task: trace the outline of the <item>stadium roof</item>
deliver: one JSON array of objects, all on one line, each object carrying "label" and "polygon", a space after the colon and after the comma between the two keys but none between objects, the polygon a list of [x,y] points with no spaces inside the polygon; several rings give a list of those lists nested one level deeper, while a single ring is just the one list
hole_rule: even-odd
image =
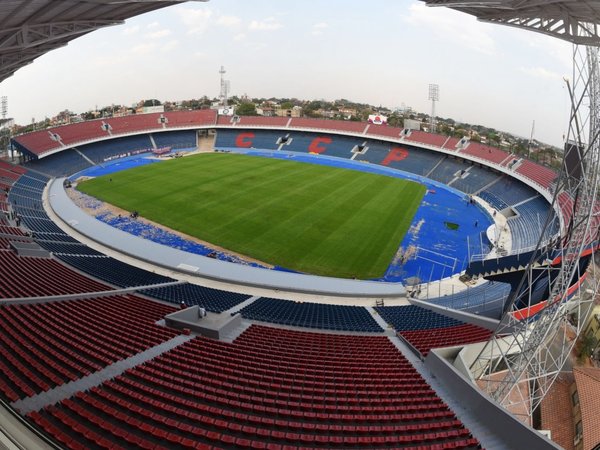
[{"label": "stadium roof", "polygon": [[577,44],[600,46],[600,2],[596,0],[457,0],[421,0],[430,6],[443,6],[476,16],[481,21],[527,29],[556,37]]},{"label": "stadium roof", "polygon": [[9,77],[17,70],[49,51],[64,46],[71,40],[103,27],[121,24],[127,19],[144,13],[168,6],[186,2],[184,0],[16,0],[0,0],[0,82]]}]

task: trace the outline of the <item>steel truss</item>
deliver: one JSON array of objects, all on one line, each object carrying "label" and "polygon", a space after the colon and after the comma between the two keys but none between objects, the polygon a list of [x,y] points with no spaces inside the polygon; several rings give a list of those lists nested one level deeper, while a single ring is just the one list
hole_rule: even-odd
[{"label": "steel truss", "polygon": [[[472,374],[482,388],[499,403],[529,423],[533,414],[562,370],[568,368],[573,349],[591,310],[598,291],[598,282],[593,269],[593,243],[598,241],[598,218],[600,159],[600,3],[569,0],[542,2],[535,0],[425,0],[429,6],[446,6],[475,16],[481,21],[512,26],[549,35],[573,43],[573,79],[567,84],[571,98],[571,111],[567,141],[572,144],[571,150],[580,154],[581,165],[568,163],[566,149],[561,174],[552,189],[554,211],[562,216],[560,236],[549,247],[540,238],[537,248],[550,258],[541,264],[546,269],[550,284],[548,300],[536,306],[539,310],[531,310],[528,319],[514,313],[525,305],[531,306],[534,278],[540,271],[540,261],[531,260],[519,285],[506,306],[504,315],[497,330],[471,365]],[[581,273],[581,254],[591,248],[592,264],[585,275]],[[552,219],[549,214],[540,237],[544,235]],[[583,280],[574,286],[572,280]]]},{"label": "steel truss", "polygon": [[524,292],[530,301],[533,279],[532,274],[534,261],[531,261],[520,285],[513,296],[499,327],[470,368],[487,392],[498,402],[513,411],[531,416],[571,357],[575,343],[591,311],[598,287],[592,268],[581,283],[570,289],[573,280],[581,279],[580,262],[582,253],[591,248],[593,257],[593,243],[598,237],[597,210],[600,160],[600,51],[598,47],[575,46],[573,53],[573,85],[568,84],[572,100],[572,109],[567,142],[572,142],[580,152],[582,161],[581,174],[568,170],[566,162],[554,189],[553,208],[565,218],[560,239],[556,240],[553,256],[560,258],[560,264],[551,265],[547,260],[547,269],[552,278],[549,298],[543,309],[525,321],[515,315],[520,292]]}]

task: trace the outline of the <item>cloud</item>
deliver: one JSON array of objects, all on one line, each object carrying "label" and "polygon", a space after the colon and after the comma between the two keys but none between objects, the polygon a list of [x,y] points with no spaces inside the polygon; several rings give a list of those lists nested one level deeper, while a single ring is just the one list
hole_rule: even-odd
[{"label": "cloud", "polygon": [[129,36],[136,34],[140,29],[141,28],[137,25],[130,27],[124,29],[122,32],[124,35]]},{"label": "cloud", "polygon": [[183,23],[187,29],[187,34],[191,35],[194,34],[201,34],[205,32],[211,23],[212,12],[210,9],[200,8],[185,8],[177,11]]},{"label": "cloud", "polygon": [[540,55],[550,56],[557,61],[567,69],[571,70],[572,64],[573,52],[573,48],[570,43],[551,37],[536,33],[527,33],[527,36],[523,36],[523,39],[526,39],[526,44],[539,51]]},{"label": "cloud", "polygon": [[272,17],[268,17],[261,21],[254,20],[250,22],[249,26],[249,30],[254,31],[272,31],[277,30],[282,28],[283,26],[276,18]]},{"label": "cloud", "polygon": [[235,41],[242,41],[246,38],[246,34],[244,33],[239,33],[235,35],[234,34],[233,39]]},{"label": "cloud", "polygon": [[232,27],[237,25],[241,23],[241,18],[234,16],[221,15],[217,20],[216,24],[222,26],[228,27]]},{"label": "cloud", "polygon": [[313,25],[312,28],[311,34],[314,36],[318,36],[323,34],[324,30],[328,28],[328,24],[324,22],[320,22]]},{"label": "cloud", "polygon": [[436,35],[441,39],[452,42],[464,48],[489,55],[495,54],[495,44],[492,35],[492,25],[478,22],[475,18],[462,13],[445,8],[434,8],[425,6],[425,4],[418,2],[410,5],[408,15],[403,17],[406,22],[419,28],[420,33],[424,34],[430,32]]},{"label": "cloud", "polygon": [[161,46],[160,49],[163,52],[168,52],[173,50],[179,45],[179,41],[175,39],[172,39]]},{"label": "cloud", "polygon": [[147,33],[144,37],[151,39],[160,39],[170,35],[172,33],[171,30],[167,29],[162,29],[151,33]]},{"label": "cloud", "polygon": [[146,28],[151,29],[151,28],[155,28],[161,25],[156,21],[155,21],[151,23],[146,26]]},{"label": "cloud", "polygon": [[533,67],[527,68],[522,66],[519,70],[523,73],[533,77],[546,79],[563,80],[564,76],[556,72],[551,71],[546,69],[542,67]]},{"label": "cloud", "polygon": [[138,45],[131,48],[131,53],[138,55],[145,55],[153,52],[156,48],[156,44],[154,43],[143,43]]}]

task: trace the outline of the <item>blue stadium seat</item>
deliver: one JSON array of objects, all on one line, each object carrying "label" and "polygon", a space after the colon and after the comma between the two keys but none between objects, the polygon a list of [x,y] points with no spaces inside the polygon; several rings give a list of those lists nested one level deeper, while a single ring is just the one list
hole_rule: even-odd
[{"label": "blue stadium seat", "polygon": [[261,298],[243,308],[240,312],[244,318],[299,327],[345,331],[376,332],[383,332],[381,328],[365,308],[357,306],[345,306],[314,303],[297,302],[270,298]]}]

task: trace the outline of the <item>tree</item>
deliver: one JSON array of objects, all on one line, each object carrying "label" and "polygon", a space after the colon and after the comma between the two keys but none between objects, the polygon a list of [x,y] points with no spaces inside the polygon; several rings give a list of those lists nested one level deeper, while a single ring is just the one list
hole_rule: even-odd
[{"label": "tree", "polygon": [[581,338],[580,343],[580,352],[579,356],[582,361],[590,357],[593,353],[598,344],[597,338],[593,335],[586,335]]},{"label": "tree", "polygon": [[291,101],[285,101],[281,103],[280,107],[285,110],[292,109],[294,105]]},{"label": "tree", "polygon": [[142,106],[144,107],[159,106],[162,104],[159,100],[155,99],[148,99],[150,100],[145,100]]},{"label": "tree", "polygon": [[237,106],[235,111],[237,115],[244,116],[248,116],[257,115],[256,107],[254,103],[243,102],[245,103],[241,103]]}]

